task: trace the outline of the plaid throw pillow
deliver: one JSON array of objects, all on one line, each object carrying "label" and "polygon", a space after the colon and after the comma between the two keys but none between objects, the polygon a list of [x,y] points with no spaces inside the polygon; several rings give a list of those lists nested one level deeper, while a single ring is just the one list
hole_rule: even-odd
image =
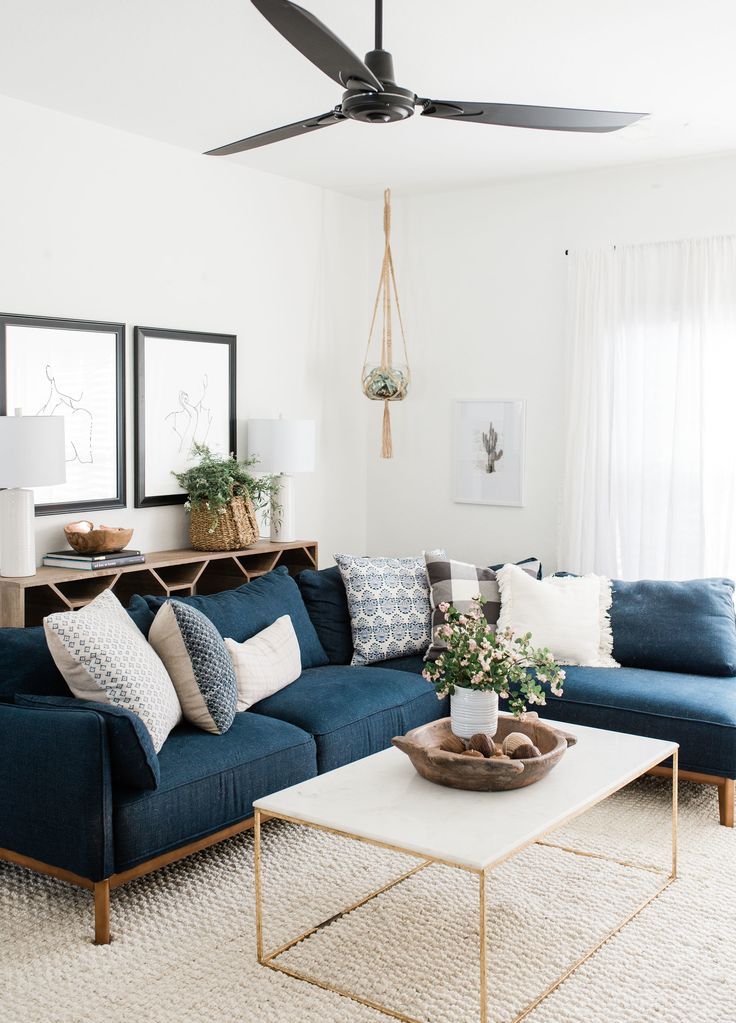
[{"label": "plaid throw pillow", "polygon": [[[437,628],[445,623],[446,615],[439,609],[439,605],[446,602],[461,611],[468,610],[474,597],[482,596],[485,602],[483,609],[486,619],[490,625],[495,626],[499,618],[501,603],[495,568],[488,568],[451,560],[447,558],[425,553],[425,561],[430,590],[430,599],[432,614],[432,642],[425,655],[425,660],[435,660],[447,646],[437,635]],[[517,564],[533,578],[541,578],[542,566],[537,558],[529,558]]]}]

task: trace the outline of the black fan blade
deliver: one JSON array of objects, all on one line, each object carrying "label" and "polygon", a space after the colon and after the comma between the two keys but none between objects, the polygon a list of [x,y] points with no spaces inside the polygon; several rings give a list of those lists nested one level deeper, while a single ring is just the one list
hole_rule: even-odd
[{"label": "black fan blade", "polygon": [[345,88],[358,87],[380,92],[383,87],[380,81],[358,56],[354,53],[314,15],[288,0],[251,0],[258,10],[284,38],[327,75]]},{"label": "black fan blade", "polygon": [[250,150],[301,135],[331,125],[347,120],[337,108],[331,112],[297,122],[252,136],[207,152],[203,155],[227,156]]},{"label": "black fan blade", "polygon": [[616,131],[644,117],[646,113],[635,113],[524,105],[417,99],[418,103],[424,107],[421,115],[454,120],[546,130],[596,133]]}]

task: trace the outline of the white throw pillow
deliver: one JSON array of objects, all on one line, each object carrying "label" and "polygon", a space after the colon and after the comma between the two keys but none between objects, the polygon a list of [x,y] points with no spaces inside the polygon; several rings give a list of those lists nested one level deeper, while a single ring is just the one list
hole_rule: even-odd
[{"label": "white throw pillow", "polygon": [[254,704],[284,688],[300,676],[302,669],[300,647],[290,616],[284,615],[252,638],[240,643],[227,637],[224,642],[232,661],[237,681],[237,712],[245,711]]},{"label": "white throw pillow", "polygon": [[509,628],[517,635],[531,633],[534,647],[547,647],[560,664],[603,667],[620,667],[612,656],[613,642],[609,612],[612,601],[611,580],[595,575],[576,577],[549,577],[541,581],[532,578],[516,565],[506,565],[496,573],[501,599],[501,608],[497,627],[500,631]]},{"label": "white throw pillow", "polygon": [[136,713],[149,731],[156,753],[160,750],[168,734],[181,720],[181,707],[172,682],[161,660],[111,591],[106,589],[88,605],[77,611],[55,613],[44,618],[44,629],[51,656],[75,697],[119,706]]}]

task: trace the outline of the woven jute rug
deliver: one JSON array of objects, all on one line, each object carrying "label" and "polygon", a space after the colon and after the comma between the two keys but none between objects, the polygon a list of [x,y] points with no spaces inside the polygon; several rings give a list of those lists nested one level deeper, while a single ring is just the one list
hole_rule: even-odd
[{"label": "woven jute rug", "polygon": [[[255,958],[252,836],[250,832],[122,888],[112,895],[113,943],[105,948],[91,945],[92,908],[90,894],[7,864],[0,864],[0,1022],[8,1023],[176,1023],[377,1023],[388,1018],[372,1009],[258,965]],[[718,826],[715,791],[685,783],[680,786],[680,877],[527,1017],[533,1023],[731,1023],[736,1020],[736,832]],[[434,865],[287,951],[281,961],[431,1023],[472,1023],[478,1012],[477,881],[465,873]],[[494,871],[488,884],[491,1020],[507,1021],[657,886],[651,874],[543,847],[533,847]],[[408,857],[283,823],[264,825],[264,873],[267,947],[273,948],[397,876],[415,863]],[[642,779],[551,836],[554,841],[634,861],[669,866],[670,786],[660,779]]]}]

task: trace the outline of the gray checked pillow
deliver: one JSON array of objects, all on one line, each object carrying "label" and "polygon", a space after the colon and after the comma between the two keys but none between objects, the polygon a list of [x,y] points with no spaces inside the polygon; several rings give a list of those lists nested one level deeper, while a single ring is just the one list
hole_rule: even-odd
[{"label": "gray checked pillow", "polygon": [[351,664],[366,665],[389,659],[425,652],[431,640],[431,616],[428,581],[423,557],[407,558],[370,558],[336,553],[335,558],[344,582],[351,622],[354,650]]},{"label": "gray checked pillow", "polygon": [[173,685],[161,660],[111,591],[107,589],[81,610],[51,614],[44,619],[44,630],[51,655],[74,696],[122,707],[138,715],[150,734],[156,753],[160,750],[169,733],[181,719],[181,708]]},{"label": "gray checked pillow", "polygon": [[[425,559],[427,576],[429,583],[432,620],[431,625],[431,644],[426,653],[425,660],[435,660],[447,646],[437,634],[437,630],[446,620],[445,612],[440,609],[441,604],[451,604],[461,612],[469,608],[473,599],[480,595],[485,601],[483,608],[486,619],[490,625],[495,626],[499,618],[501,607],[501,601],[495,568],[488,568],[456,561],[427,552]],[[529,558],[517,564],[534,579],[541,578],[541,563],[535,558]]]},{"label": "gray checked pillow", "polygon": [[170,599],[161,604],[149,631],[149,642],[163,662],[174,684],[182,709],[184,718],[196,726],[214,734],[224,734],[232,725],[236,711],[238,693],[235,671],[224,640],[213,623],[198,609],[175,599]]}]

